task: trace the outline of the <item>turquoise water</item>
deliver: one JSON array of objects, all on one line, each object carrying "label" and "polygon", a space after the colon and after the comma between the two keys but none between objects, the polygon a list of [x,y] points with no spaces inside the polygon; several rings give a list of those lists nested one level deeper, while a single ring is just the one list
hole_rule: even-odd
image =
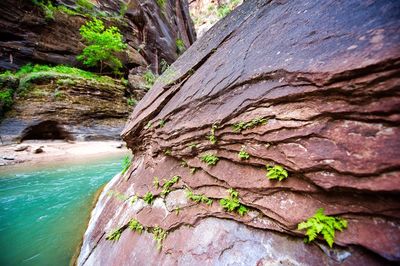
[{"label": "turquoise water", "polygon": [[74,164],[38,169],[29,171],[15,170],[11,173],[5,173],[0,167],[0,265],[55,265],[60,266],[69,264],[83,236],[90,214],[95,192],[121,170],[122,155],[117,158],[108,159],[81,165]]}]

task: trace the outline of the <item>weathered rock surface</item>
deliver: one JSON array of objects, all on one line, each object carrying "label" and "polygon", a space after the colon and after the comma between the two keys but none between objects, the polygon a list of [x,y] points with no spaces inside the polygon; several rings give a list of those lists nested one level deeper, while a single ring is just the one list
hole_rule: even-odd
[{"label": "weathered rock surface", "polygon": [[[400,26],[399,1],[266,1],[248,0],[209,31],[172,65],[134,110],[122,136],[135,155],[130,169],[122,176],[117,175],[106,187],[92,215],[78,261],[78,265],[133,265],[138,264],[167,265],[322,265],[384,265],[392,261],[400,261],[400,145],[399,122]],[[312,216],[318,208],[324,208],[327,214],[346,218],[349,229],[336,234],[334,249],[330,250],[321,239],[310,245],[303,244],[304,231],[297,231],[297,224]],[[215,200],[225,197],[227,188],[235,188],[239,193],[240,201],[252,210],[245,216],[225,212],[216,201],[210,206],[188,201],[182,191],[188,187],[198,194],[202,193]],[[159,253],[149,233],[137,234],[126,227],[133,217],[150,230],[157,225],[169,232]],[[280,164],[288,170],[289,178],[281,182],[266,179],[265,164]],[[165,198],[161,197],[161,189],[153,186],[154,177],[169,179],[176,175],[182,177]],[[232,128],[235,123],[250,121],[258,116],[268,119],[268,123],[236,133]],[[219,155],[220,161],[212,168],[201,161],[200,156],[209,152]],[[133,195],[143,197],[149,190],[158,198],[149,206],[141,199],[132,204]],[[122,231],[121,238],[114,242],[106,240],[106,235],[119,227]],[[238,153],[243,147],[251,155],[249,160],[239,160]],[[213,144],[207,139],[214,124],[217,143]]]},{"label": "weathered rock surface", "polygon": [[132,108],[127,102],[128,89],[118,79],[107,83],[89,79],[65,77],[61,74],[47,77],[33,80],[28,88],[19,93],[11,110],[7,112],[0,125],[0,133],[3,143],[9,143],[31,139],[53,139],[76,140],[103,140],[120,139],[119,135]]},{"label": "weathered rock surface", "polygon": [[[0,32],[2,37],[0,41],[0,69],[15,69],[29,62],[41,63],[64,64],[76,66],[81,66],[76,57],[84,47],[78,30],[89,18],[82,15],[69,15],[63,12],[55,12],[53,20],[46,20],[41,9],[33,5],[32,1],[23,1],[5,0],[0,2]],[[162,58],[171,64],[178,56],[176,45],[176,39],[182,39],[187,47],[195,41],[195,35],[191,21],[189,17],[187,2],[183,0],[175,1],[167,1],[163,7],[159,7],[154,0],[142,1],[135,0],[127,1],[127,10],[124,16],[115,18],[119,14],[123,1],[117,0],[109,0],[105,1],[91,1],[95,6],[96,10],[105,12],[104,20],[120,29],[128,45],[127,52],[121,58],[127,69],[137,66],[143,66],[152,65],[153,71],[157,70]],[[63,4],[73,10],[77,8],[73,1],[53,0],[54,5]]]}]

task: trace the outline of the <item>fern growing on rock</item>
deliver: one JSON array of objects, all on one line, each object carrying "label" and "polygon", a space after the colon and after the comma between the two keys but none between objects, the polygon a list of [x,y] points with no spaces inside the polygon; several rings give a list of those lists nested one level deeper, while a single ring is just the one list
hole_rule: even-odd
[{"label": "fern growing on rock", "polygon": [[241,216],[245,215],[248,211],[248,210],[245,206],[241,204],[238,197],[239,197],[239,195],[237,191],[231,188],[231,189],[228,190],[229,196],[220,200],[220,203],[221,207],[229,212],[236,212]]},{"label": "fern growing on rock", "polygon": [[132,163],[132,160],[128,155],[124,157],[122,164],[122,171],[121,173],[122,175],[128,170]]},{"label": "fern growing on rock", "polygon": [[112,232],[107,236],[106,235],[106,240],[114,241],[118,241],[119,240],[123,230],[124,229],[120,228],[118,229],[117,229]]},{"label": "fern growing on rock", "polygon": [[267,165],[267,171],[268,171],[266,175],[269,178],[267,179],[273,180],[277,179],[278,181],[282,181],[283,179],[288,178],[288,173],[282,166],[278,165],[273,166]]},{"label": "fern growing on rock", "polygon": [[219,160],[219,158],[215,155],[211,154],[207,154],[203,156],[199,159],[205,163],[210,166],[216,165]]},{"label": "fern growing on rock", "polygon": [[239,151],[238,156],[241,160],[246,160],[250,158],[250,154],[245,151],[244,147]]},{"label": "fern growing on rock", "polygon": [[129,222],[128,226],[131,230],[136,232],[140,234],[143,232],[144,228],[142,224],[137,220],[135,219],[131,219]]},{"label": "fern growing on rock", "polygon": [[153,194],[149,191],[144,195],[143,199],[147,204],[151,205],[153,203],[154,199],[154,198]]},{"label": "fern growing on rock", "polygon": [[331,248],[334,242],[335,234],[335,230],[341,231],[346,228],[348,224],[346,220],[341,218],[328,216],[324,215],[324,209],[320,207],[313,216],[298,225],[298,230],[307,230],[306,235],[307,237],[303,240],[307,243],[309,243],[316,239],[320,233]]},{"label": "fern growing on rock", "polygon": [[165,182],[162,187],[163,189],[161,193],[162,196],[166,196],[170,191],[170,189],[173,185],[179,181],[180,177],[181,176],[175,176],[173,177],[169,180],[165,180]]},{"label": "fern growing on rock", "polygon": [[214,200],[210,199],[206,196],[202,194],[194,194],[191,190],[187,190],[186,193],[187,198],[197,203],[201,203],[200,202],[208,205],[212,205],[213,201]]}]

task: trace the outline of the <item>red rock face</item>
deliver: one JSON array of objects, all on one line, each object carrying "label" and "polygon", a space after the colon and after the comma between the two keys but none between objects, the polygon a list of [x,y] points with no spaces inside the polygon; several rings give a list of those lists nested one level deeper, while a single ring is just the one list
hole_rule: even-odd
[{"label": "red rock face", "polygon": [[[2,37],[0,41],[0,69],[14,69],[29,62],[53,64],[66,64],[76,66],[81,66],[76,57],[84,47],[78,28],[90,19],[82,15],[69,15],[63,12],[54,12],[54,20],[46,20],[42,10],[33,4],[31,0],[23,1],[5,0],[0,2],[0,32]],[[127,10],[123,18],[118,16],[123,1],[111,0],[105,1],[91,1],[95,6],[95,10],[104,12],[105,16],[102,18],[107,24],[117,26],[121,31],[128,46],[126,53],[121,56],[126,71],[133,67],[151,65],[153,71],[158,71],[159,65],[162,59],[169,63],[173,62],[178,56],[176,45],[176,39],[182,39],[187,48],[195,41],[194,29],[189,16],[186,0],[178,1],[165,1],[164,6],[159,7],[154,0],[144,2],[136,0],[127,1]],[[78,7],[69,1],[57,0],[52,3],[65,5],[74,10]]]},{"label": "red rock face", "polygon": [[[230,263],[241,265],[301,265],[381,265],[400,260],[400,178],[399,97],[400,27],[397,1],[323,1],[319,2],[291,1],[272,2],[249,0],[209,31],[172,65],[134,110],[122,135],[134,154],[132,166],[123,176],[116,176],[105,190],[97,205],[86,233],[78,264],[83,265],[163,264],[168,265],[226,265]],[[340,217],[348,220],[348,229],[336,233],[334,249],[329,249],[322,238],[309,245],[303,243],[304,231],[297,230],[297,224],[312,216],[318,208],[324,208],[326,214]],[[151,233],[156,224],[169,232],[159,253],[149,233],[137,234],[126,228],[131,218],[138,219]],[[244,216],[224,211],[216,201],[226,196],[229,188],[237,189],[241,203],[251,210]],[[266,179],[266,164],[279,164],[289,171],[289,177],[281,182]],[[169,179],[176,175],[181,177],[166,197],[161,197],[161,189],[153,186],[154,177]],[[187,199],[183,190],[188,188],[215,200],[212,205],[198,204]],[[258,117],[266,119],[267,123],[237,132],[231,127],[237,123],[250,121]],[[141,199],[132,204],[131,199],[136,195],[142,198],[150,190],[157,198],[152,205],[145,204]],[[199,157],[211,152],[220,158],[215,166],[207,166]],[[104,236],[116,228],[124,229],[118,242],[107,241]],[[242,161],[237,155],[243,147],[251,157]],[[216,144],[207,140],[214,124]],[[110,190],[125,197],[108,196]]]}]

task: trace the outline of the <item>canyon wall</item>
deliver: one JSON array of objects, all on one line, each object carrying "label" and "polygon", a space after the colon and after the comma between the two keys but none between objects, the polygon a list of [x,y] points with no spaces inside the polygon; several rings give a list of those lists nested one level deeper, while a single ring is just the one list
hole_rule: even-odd
[{"label": "canyon wall", "polygon": [[[76,78],[72,75],[67,76],[53,75],[46,73],[43,78],[32,75],[31,85],[27,88],[22,89],[23,78],[19,81],[7,76],[0,76],[0,92],[3,97],[12,91],[9,101],[15,101],[11,109],[4,115],[6,102],[2,97],[0,101],[0,133],[3,144],[22,140],[26,132],[36,128],[38,138],[45,138],[47,125],[56,123],[72,140],[118,139],[125,122],[135,103],[142,98],[148,89],[144,85],[143,74],[150,70],[157,76],[166,65],[175,61],[181,53],[195,41],[195,32],[190,18],[186,0],[168,1],[109,0],[105,1],[43,1],[37,0],[37,4],[30,0],[23,1],[5,0],[0,2],[0,70],[15,70],[28,63],[57,65],[61,64],[86,69],[76,58],[82,51],[85,46],[78,29],[93,18],[101,19],[107,27],[112,25],[119,28],[127,45],[127,49],[118,55],[124,65],[121,71],[127,79],[126,83],[119,80],[106,84],[80,78]],[[99,72],[99,69],[91,68],[90,71]],[[181,41],[179,48],[177,40]],[[54,137],[59,133],[53,132]],[[109,68],[104,72],[110,72]]]},{"label": "canyon wall", "polygon": [[[132,164],[126,173],[115,176],[103,192],[92,214],[77,265],[375,265],[385,265],[400,260],[400,135],[399,122],[400,26],[398,1],[281,1],[247,0],[224,19],[220,21],[176,61],[164,74],[134,109],[122,135],[133,154]],[[324,208],[325,214],[347,220],[348,228],[335,234],[335,243],[331,249],[321,237],[309,244],[303,243],[306,231],[297,229],[298,224],[313,216],[318,208]],[[242,215],[224,210],[217,201],[229,196],[229,189],[237,190],[239,202],[249,210]],[[288,178],[281,181],[268,179],[266,165],[279,165],[288,171]],[[188,191],[195,194],[206,196],[208,200],[197,203],[187,196]],[[138,221],[146,230],[140,234],[131,229],[132,221]],[[149,196],[149,191],[154,195],[154,203]],[[241,151],[249,156],[239,157]]]}]

